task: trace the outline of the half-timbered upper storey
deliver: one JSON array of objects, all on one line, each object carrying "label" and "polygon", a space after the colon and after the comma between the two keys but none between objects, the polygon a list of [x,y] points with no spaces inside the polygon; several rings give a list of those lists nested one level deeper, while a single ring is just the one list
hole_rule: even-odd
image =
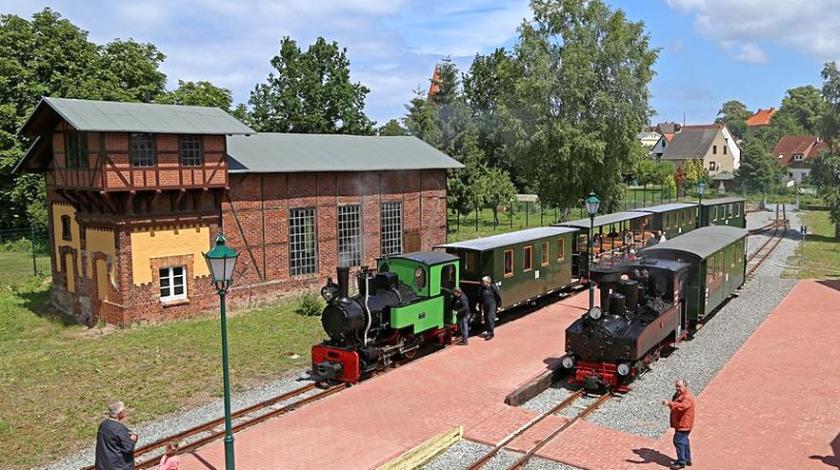
[{"label": "half-timbered upper storey", "polygon": [[35,139],[14,171],[45,172],[48,188],[109,192],[125,191],[228,188],[226,156],[226,135],[254,134],[254,131],[220,109],[207,107],[96,101],[44,97],[19,132]]}]

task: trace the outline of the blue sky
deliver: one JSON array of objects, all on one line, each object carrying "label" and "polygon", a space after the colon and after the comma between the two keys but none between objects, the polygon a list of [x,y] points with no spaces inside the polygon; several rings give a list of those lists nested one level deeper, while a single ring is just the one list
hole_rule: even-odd
[{"label": "blue sky", "polygon": [[[180,80],[206,80],[233,90],[235,102],[246,102],[255,84],[264,81],[270,70],[269,62],[283,36],[289,35],[305,46],[321,35],[348,48],[352,78],[371,88],[365,112],[380,123],[404,115],[404,107],[418,87],[426,90],[435,62],[448,55],[466,68],[474,55],[514,43],[517,27],[529,13],[527,0],[148,0],[141,2],[89,0],[84,2],[64,0],[42,1],[4,0],[0,11],[26,17],[48,5],[89,32],[92,40],[104,43],[118,37],[153,42],[168,56],[163,66],[172,88]],[[673,120],[699,123],[712,121],[722,102],[737,98],[752,108],[778,106],[786,89],[803,84],[819,84],[822,62],[840,58],[840,0],[606,0],[613,6],[624,9],[631,19],[644,21],[654,46],[662,49],[651,88],[657,120]]]}]

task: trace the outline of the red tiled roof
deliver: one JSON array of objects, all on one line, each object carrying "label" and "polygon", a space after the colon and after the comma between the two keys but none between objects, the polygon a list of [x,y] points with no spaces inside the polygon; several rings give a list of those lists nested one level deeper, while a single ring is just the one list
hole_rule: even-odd
[{"label": "red tiled roof", "polygon": [[427,100],[431,100],[433,96],[440,92],[440,81],[441,83],[440,67],[436,65],[433,74],[427,97]]},{"label": "red tiled roof", "polygon": [[806,135],[786,135],[781,138],[774,148],[772,154],[777,158],[779,163],[785,166],[790,166],[791,164],[800,163],[794,160],[794,155],[800,154],[804,156],[802,162],[815,158],[821,149],[826,148],[825,143],[820,141],[819,137]]},{"label": "red tiled roof", "polygon": [[666,133],[662,135],[664,136],[664,137],[667,142],[671,142],[675,134],[673,133]]},{"label": "red tiled roof", "polygon": [[772,107],[767,109],[759,109],[756,113],[746,120],[747,126],[752,127],[761,126],[765,126],[769,125],[772,117],[776,112],[775,108]]}]

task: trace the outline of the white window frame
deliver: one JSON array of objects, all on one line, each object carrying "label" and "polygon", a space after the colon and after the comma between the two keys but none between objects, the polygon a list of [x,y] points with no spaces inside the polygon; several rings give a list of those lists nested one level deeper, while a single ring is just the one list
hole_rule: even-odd
[{"label": "white window frame", "polygon": [[[186,280],[187,276],[187,270],[186,266],[180,265],[160,268],[159,272],[160,276],[159,283],[159,292],[161,302],[169,302],[183,300],[187,299],[187,284]],[[175,294],[175,289],[179,284],[175,282],[180,276],[180,284],[183,289],[181,294]],[[175,270],[181,268],[181,275],[175,275]],[[164,295],[164,289],[169,289],[169,295]],[[165,279],[169,285],[165,287],[162,284]]]}]

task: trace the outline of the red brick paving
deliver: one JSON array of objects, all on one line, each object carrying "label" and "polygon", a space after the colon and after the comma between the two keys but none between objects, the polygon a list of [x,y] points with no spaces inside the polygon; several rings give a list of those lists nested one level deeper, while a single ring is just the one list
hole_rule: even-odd
[{"label": "red brick paving", "polygon": [[[458,423],[464,425],[466,439],[493,444],[534,417],[536,413],[502,404],[505,394],[545,369],[544,361],[562,354],[564,327],[580,314],[587,301],[585,293],[500,327],[496,339],[487,343],[476,337],[467,348],[453,347],[414,362],[286,416],[274,419],[236,435],[237,464],[239,469],[371,469]],[[840,393],[840,344],[836,326],[840,316],[831,306],[840,305],[840,283],[833,284],[802,281],[796,287],[698,397],[697,427],[692,437],[695,469],[840,469],[840,407],[834,404]],[[664,468],[673,456],[670,431],[660,439],[648,439],[608,429],[583,421],[575,425],[541,450],[540,456],[589,469],[631,469]],[[223,468],[223,447],[220,441],[182,459],[182,470]],[[510,448],[523,451],[564,422],[562,417],[550,417],[512,442]]]}]

